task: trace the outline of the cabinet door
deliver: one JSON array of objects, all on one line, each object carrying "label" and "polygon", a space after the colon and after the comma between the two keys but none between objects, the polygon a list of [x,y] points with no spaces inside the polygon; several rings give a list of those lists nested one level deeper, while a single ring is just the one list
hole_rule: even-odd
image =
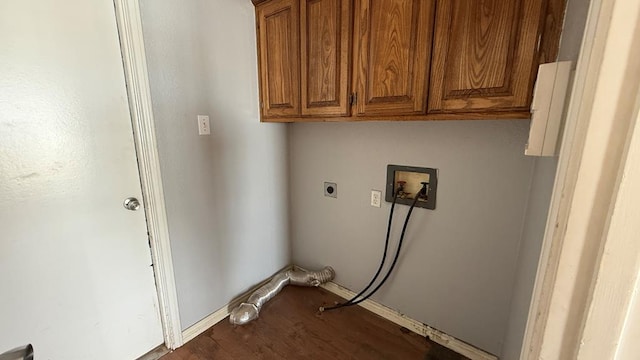
[{"label": "cabinet door", "polygon": [[354,88],[357,93],[356,111],[358,115],[401,115],[426,113],[428,71],[430,62],[434,12],[434,0],[357,0],[354,29]]},{"label": "cabinet door", "polygon": [[530,104],[532,88],[538,66],[536,53],[541,28],[543,0],[440,0],[437,5],[429,103],[429,112],[460,112],[514,110],[527,110]]},{"label": "cabinet door", "polygon": [[300,116],[300,75],[299,58],[300,54],[299,41],[299,0],[274,0],[262,4],[257,7],[258,52],[260,72],[261,104],[263,118],[294,116]]},{"label": "cabinet door", "polygon": [[301,26],[302,110],[302,115],[335,115],[348,116],[350,108],[348,103],[349,95],[349,68],[351,13],[351,0],[302,0],[301,5]]}]

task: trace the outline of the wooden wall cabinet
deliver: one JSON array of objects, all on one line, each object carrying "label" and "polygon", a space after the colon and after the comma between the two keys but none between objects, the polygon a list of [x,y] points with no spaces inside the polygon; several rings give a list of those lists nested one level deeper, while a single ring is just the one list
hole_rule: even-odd
[{"label": "wooden wall cabinet", "polygon": [[462,112],[496,110],[528,111],[532,89],[538,64],[536,55],[542,18],[544,0],[522,0],[518,1],[490,0],[477,1],[469,0],[439,1],[436,17],[436,22],[429,102],[429,112]]},{"label": "wooden wall cabinet", "polygon": [[354,24],[355,31],[354,36],[354,88],[357,95],[356,108],[357,115],[390,115],[424,114],[426,110],[428,74],[430,59],[435,0],[356,0],[357,11]]},{"label": "wooden wall cabinet", "polygon": [[352,6],[350,0],[270,0],[256,7],[260,86],[261,92],[261,112],[263,120],[305,116],[350,116],[350,99],[349,74]]},{"label": "wooden wall cabinet", "polygon": [[301,50],[302,80],[301,84],[302,106],[302,115],[323,116],[348,116],[350,112],[349,94],[350,90],[349,84],[350,74],[349,70],[352,8],[350,0],[302,0],[301,5]]},{"label": "wooden wall cabinet", "polygon": [[299,0],[274,0],[263,4],[256,9],[257,23],[257,30],[261,103],[261,113],[263,118],[274,118],[300,115],[300,46],[298,30],[299,24]]},{"label": "wooden wall cabinet", "polygon": [[532,92],[539,62],[555,60],[558,44],[565,0],[257,0],[252,0],[256,7],[262,121],[335,121],[528,118]]}]

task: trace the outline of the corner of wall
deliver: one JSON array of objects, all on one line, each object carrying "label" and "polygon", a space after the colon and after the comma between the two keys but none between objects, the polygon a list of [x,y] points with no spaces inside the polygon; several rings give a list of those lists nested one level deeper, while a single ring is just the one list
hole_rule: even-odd
[{"label": "corner of wall", "polygon": [[[289,237],[288,164],[286,128],[282,125],[259,123],[254,7],[249,1],[219,0],[208,2],[177,2],[166,0],[141,0],[144,35],[161,165],[182,327],[186,328],[210,314],[244,291],[291,262],[291,250]],[[196,118],[198,114],[210,115],[211,136],[198,136]]]}]

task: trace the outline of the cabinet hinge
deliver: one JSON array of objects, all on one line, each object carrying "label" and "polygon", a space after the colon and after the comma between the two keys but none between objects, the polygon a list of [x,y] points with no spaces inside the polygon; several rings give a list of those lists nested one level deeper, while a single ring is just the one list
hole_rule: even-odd
[{"label": "cabinet hinge", "polygon": [[351,105],[355,105],[357,102],[357,93],[351,93],[349,97],[349,104]]}]

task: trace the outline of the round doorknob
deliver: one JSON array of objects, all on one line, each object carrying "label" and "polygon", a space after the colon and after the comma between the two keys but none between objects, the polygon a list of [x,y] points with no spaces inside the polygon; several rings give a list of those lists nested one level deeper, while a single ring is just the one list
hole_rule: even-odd
[{"label": "round doorknob", "polygon": [[123,203],[124,207],[129,210],[134,211],[138,210],[140,207],[140,203],[137,198],[133,197],[128,197],[130,198],[126,198]]}]

